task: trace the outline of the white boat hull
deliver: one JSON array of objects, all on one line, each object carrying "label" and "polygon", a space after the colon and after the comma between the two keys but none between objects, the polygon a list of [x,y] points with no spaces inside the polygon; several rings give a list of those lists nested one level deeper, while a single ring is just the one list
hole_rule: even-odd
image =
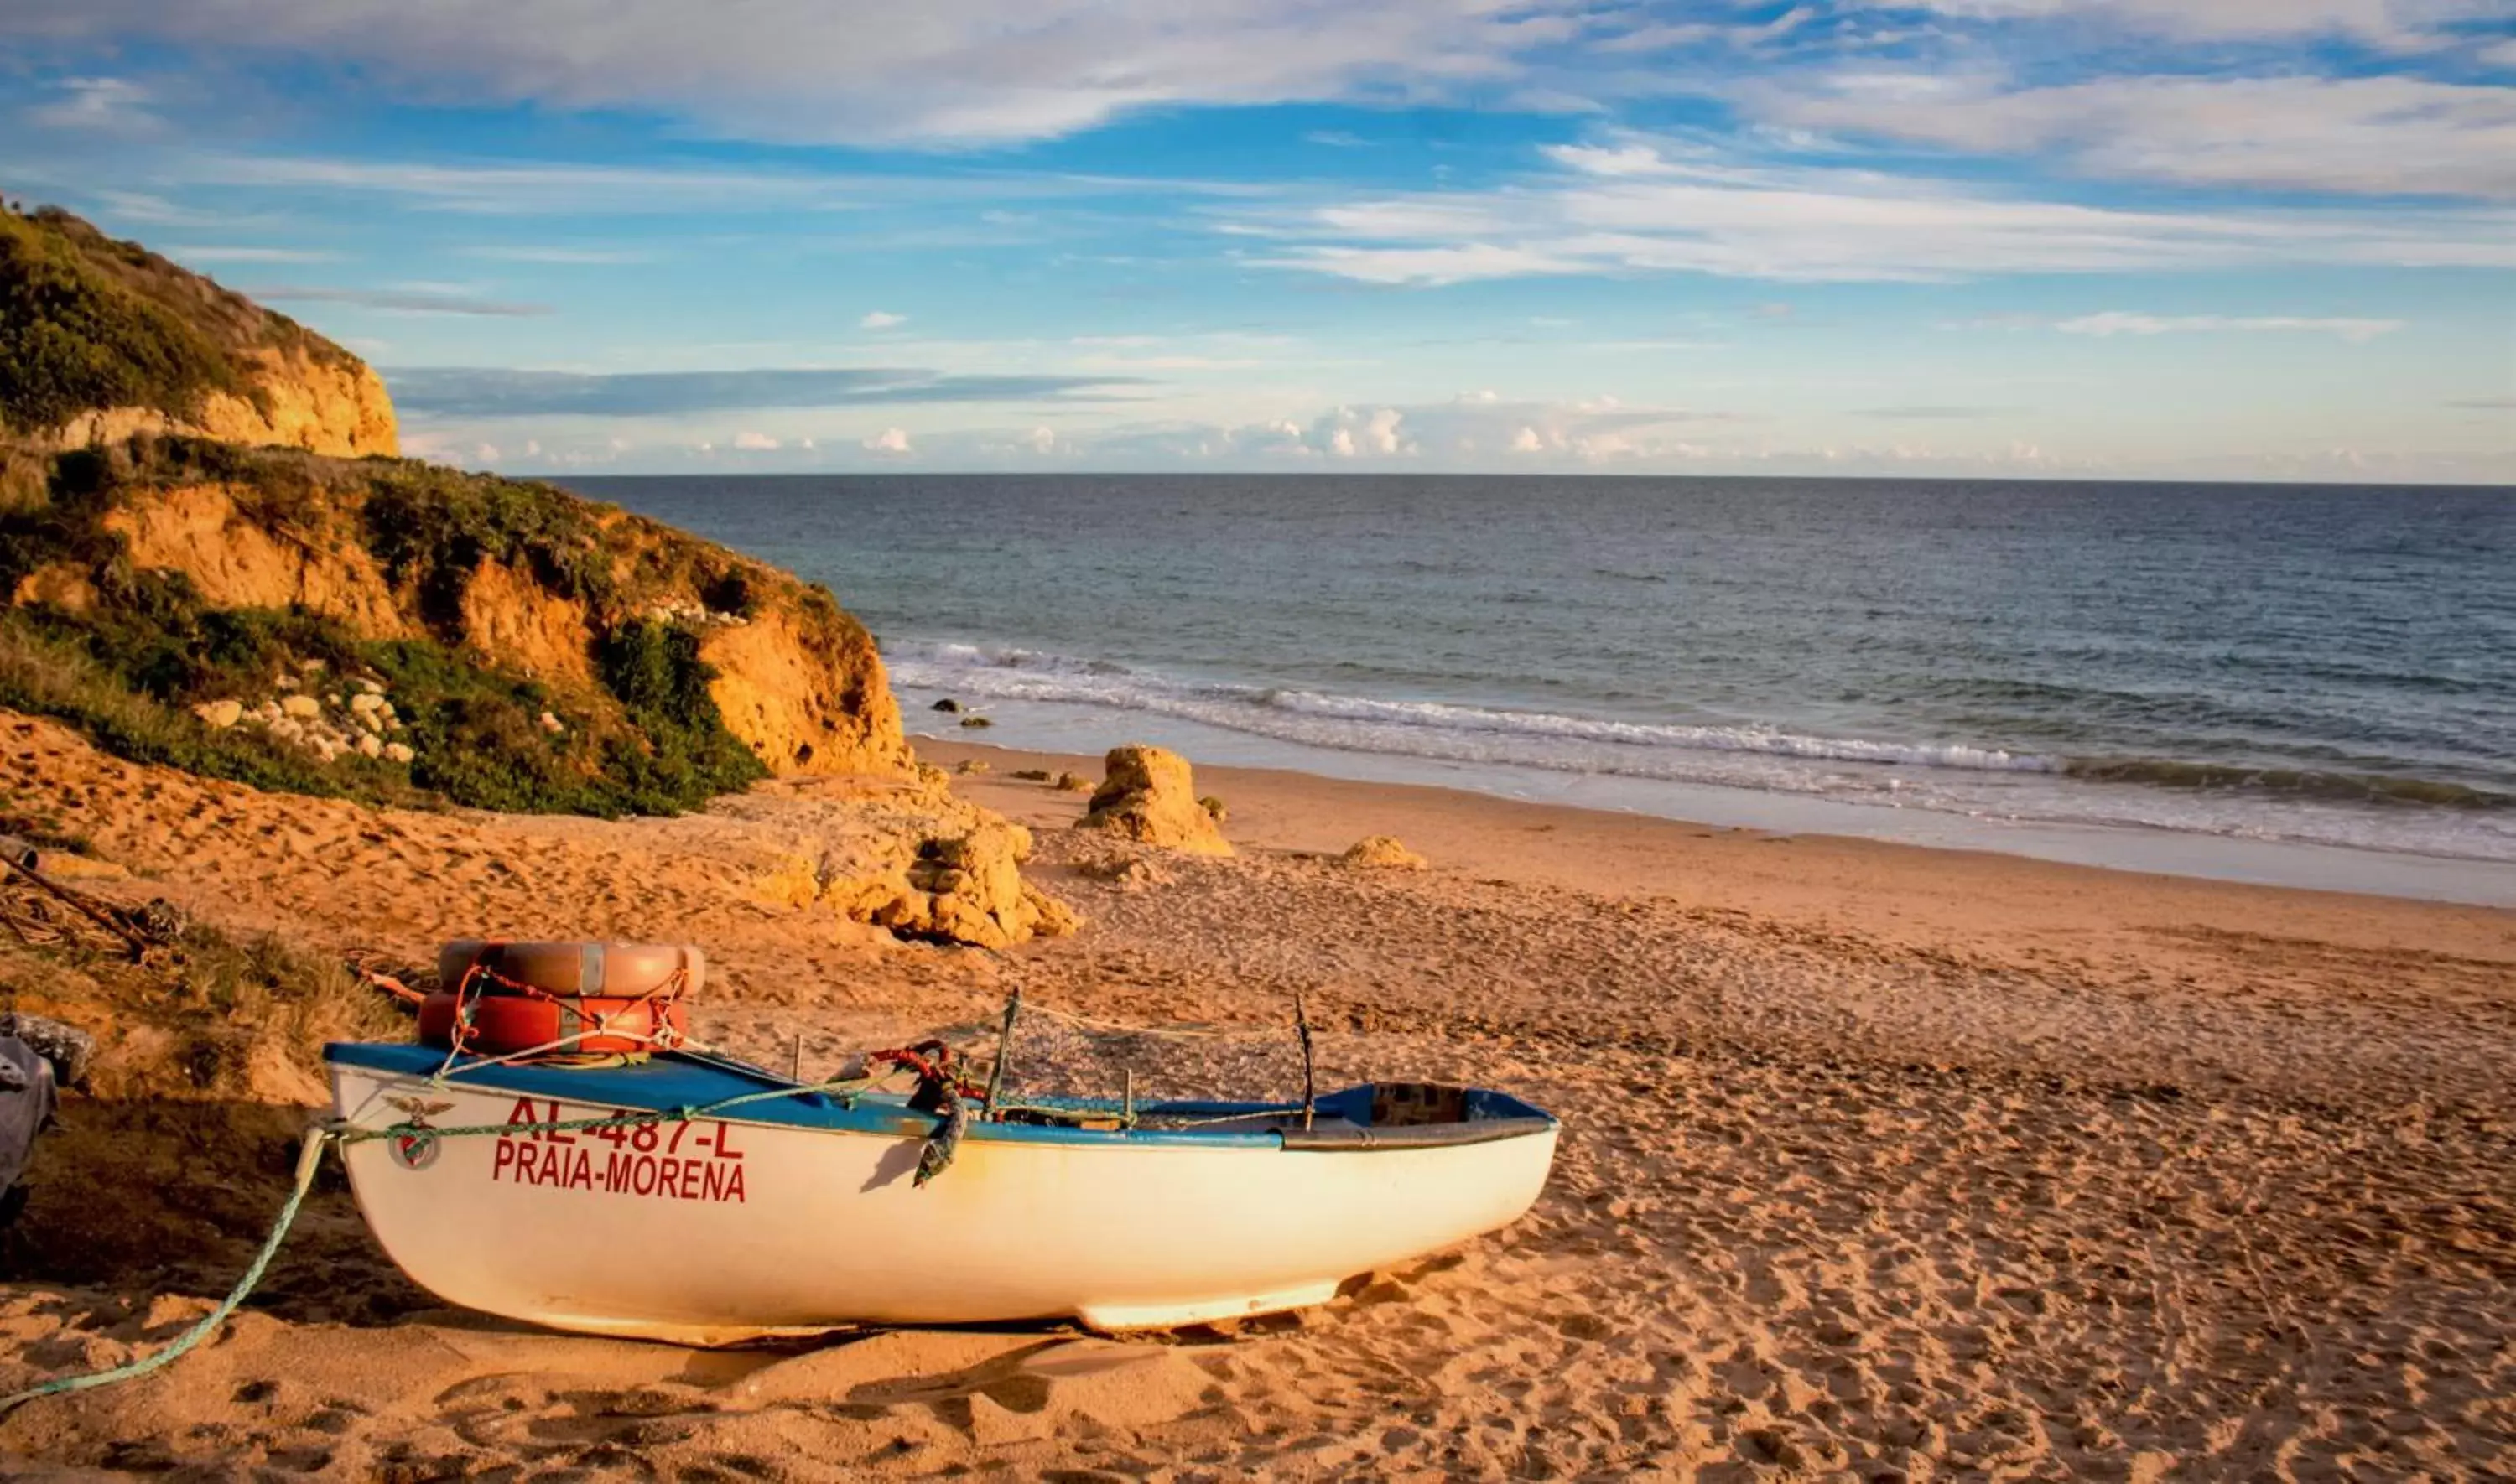
[{"label": "white boat hull", "polygon": [[608,1116],[616,1106],[333,1063],[339,1115],[369,1130],[407,1124],[416,1108],[433,1128],[520,1125],[517,1134],[353,1141],[344,1150],[356,1199],[387,1253],[413,1279],[449,1302],[559,1329],[706,1344],[859,1324],[932,1324],[1067,1318],[1111,1331],[1214,1321],[1324,1302],[1346,1277],[1388,1266],[1505,1225],[1529,1209],[1545,1182],[1557,1136],[1552,1122],[1514,1136],[1447,1146],[1320,1150],[1107,1136],[1062,1143],[972,1131],[949,1169],[923,1187],[913,1184],[922,1134],[809,1128],[734,1118],[540,1134],[520,1126]]}]

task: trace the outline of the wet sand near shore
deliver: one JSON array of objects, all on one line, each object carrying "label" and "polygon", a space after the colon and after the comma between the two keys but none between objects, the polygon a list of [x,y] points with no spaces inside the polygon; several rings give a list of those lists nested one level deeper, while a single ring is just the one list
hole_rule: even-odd
[{"label": "wet sand near shore", "polygon": [[[1297,991],[1320,1025],[1322,1081],[1424,1075],[1509,1087],[1566,1119],[1554,1179],[1521,1223],[1400,1271],[1363,1275],[1327,1307],[1226,1329],[1114,1341],[1060,1330],[912,1332],[725,1354],[552,1336],[443,1308],[398,1277],[331,1189],[230,1336],[147,1381],[21,1409],[0,1424],[10,1469],[191,1470],[191,1476],[815,1478],[861,1475],[1106,1478],[2464,1478],[2516,1469],[2516,913],[2160,878],[1813,837],[1785,838],[1299,774],[1198,769],[1229,809],[1234,860],[1153,856],[1134,878],[1106,879],[1107,841],[1068,829],[1083,798],[1010,773],[1098,766],[944,742],[919,744],[930,762],[985,762],[954,787],[1038,831],[1032,877],[1090,920],[1077,937],[1025,945],[1011,969],[980,954],[889,942],[762,896],[754,827],[810,822],[813,786],[775,784],[697,817],[617,823],[379,812],[134,770],[41,730],[9,738],[8,757],[160,892],[212,919],[409,954],[478,931],[695,939],[726,970],[698,1012],[701,1034],[743,1053],[817,1069],[922,1027],[980,1040],[1006,987],[1108,1020],[1279,1027]],[[256,1228],[227,1232],[173,1266],[0,1287],[1,1385],[124,1358],[177,1333],[237,1267]],[[1163,1069],[1178,1083],[1284,1087],[1281,1045],[1219,1041]],[[1357,871],[1334,853],[1371,833],[1395,834],[1431,861],[1423,872]]]}]

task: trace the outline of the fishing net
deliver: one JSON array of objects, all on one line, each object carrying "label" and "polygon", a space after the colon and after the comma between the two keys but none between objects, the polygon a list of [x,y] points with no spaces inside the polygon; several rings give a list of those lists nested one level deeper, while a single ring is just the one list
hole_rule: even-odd
[{"label": "fishing net", "polygon": [[[1005,1117],[1068,1117],[1085,1111],[1140,1127],[1177,1126],[1219,1116],[1220,1110],[1166,1110],[1165,1103],[1210,1101],[1264,1102],[1298,1110],[1304,1103],[1306,1080],[1316,1075],[1305,1053],[1306,1017],[1288,1002],[1279,1024],[1131,1024],[1093,1017],[1025,995],[1010,1005],[1011,1029],[976,1051],[980,1080],[995,1079],[997,1111]],[[993,1071],[1001,1051],[1001,1074]]]}]

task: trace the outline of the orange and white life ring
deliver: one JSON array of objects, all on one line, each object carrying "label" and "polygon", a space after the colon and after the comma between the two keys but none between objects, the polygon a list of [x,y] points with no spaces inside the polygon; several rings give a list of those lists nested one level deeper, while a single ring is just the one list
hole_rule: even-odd
[{"label": "orange and white life ring", "polygon": [[683,1000],[702,983],[705,961],[697,948],[679,945],[463,940],[444,945],[440,954],[440,988],[421,1003],[418,1028],[421,1042],[484,1055],[505,1056],[538,1052],[554,1056],[644,1053],[683,1046],[690,1039]]}]

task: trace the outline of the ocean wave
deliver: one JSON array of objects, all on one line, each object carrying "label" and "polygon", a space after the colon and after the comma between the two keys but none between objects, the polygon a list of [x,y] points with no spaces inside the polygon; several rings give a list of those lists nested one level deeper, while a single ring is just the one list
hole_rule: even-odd
[{"label": "ocean wave", "polygon": [[884,647],[884,657],[896,676],[905,669],[917,674],[932,669],[973,671],[1005,670],[1032,675],[1105,678],[1131,675],[1130,668],[1112,661],[1071,657],[1011,645],[987,645],[955,641],[889,641]]},{"label": "ocean wave", "polygon": [[[1465,757],[1549,767],[1673,776],[1601,749],[1743,755],[1782,760],[1999,772],[2057,773],[2062,760],[1972,745],[1909,743],[1809,735],[1755,724],[1708,725],[1643,722],[1427,701],[1397,701],[1298,688],[1184,680],[1133,671],[1122,665],[1008,646],[902,642],[889,652],[892,674],[902,684],[985,698],[1073,703],[1164,714],[1285,739],[1438,758]],[[1578,744],[1585,750],[1576,758],[1554,750],[1547,744]]]},{"label": "ocean wave", "polygon": [[2160,788],[2201,791],[2229,791],[2331,801],[2470,809],[2516,808],[2516,796],[2446,781],[2324,770],[2142,759],[2072,759],[2062,770],[2073,777],[2095,782],[2138,784]]},{"label": "ocean wave", "polygon": [[1576,740],[1621,746],[1752,754],[1818,761],[2018,772],[2048,772],[2060,769],[2059,760],[1996,749],[1946,744],[1912,744],[1804,735],[1759,725],[1693,725],[1630,722],[1550,713],[1501,710],[1435,702],[1393,701],[1278,688],[1258,692],[1258,703],[1296,713],[1395,726]]},{"label": "ocean wave", "polygon": [[[2043,775],[2100,787],[2128,786],[2169,795],[2479,810],[2516,809],[2516,796],[2446,781],[2305,767],[2279,767],[2150,758],[2062,757],[1964,743],[1927,743],[1822,736],[1765,725],[1665,723],[1433,701],[1384,699],[1297,686],[1266,686],[1167,677],[1110,661],[1015,646],[904,640],[886,649],[894,679],[904,686],[978,700],[1052,702],[1161,715],[1286,742],[1444,762],[1514,764],[1560,771],[1878,799],[1932,807],[1976,807],[1949,791],[1978,802],[1999,778]],[[2096,805],[2087,818],[2112,819],[2115,810]]]}]

